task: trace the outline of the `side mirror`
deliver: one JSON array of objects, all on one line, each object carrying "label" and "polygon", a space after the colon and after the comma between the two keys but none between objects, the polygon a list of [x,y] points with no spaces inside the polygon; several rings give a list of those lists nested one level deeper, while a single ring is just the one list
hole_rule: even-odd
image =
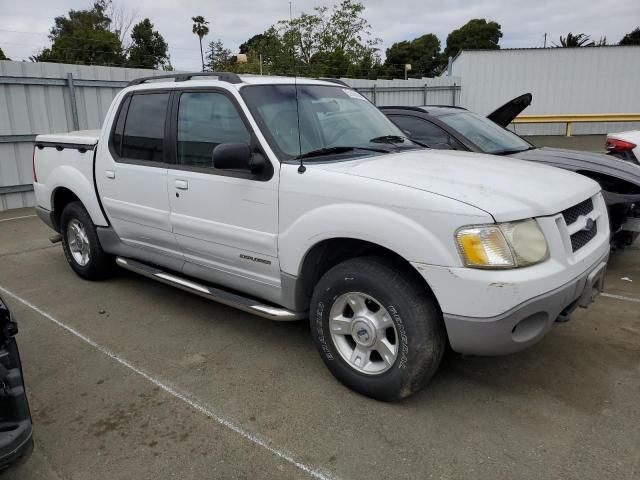
[{"label": "side mirror", "polygon": [[250,146],[244,143],[227,143],[217,145],[212,152],[213,166],[218,169],[241,170],[247,170],[252,172],[256,172],[262,169],[266,160],[259,154],[252,154]]}]

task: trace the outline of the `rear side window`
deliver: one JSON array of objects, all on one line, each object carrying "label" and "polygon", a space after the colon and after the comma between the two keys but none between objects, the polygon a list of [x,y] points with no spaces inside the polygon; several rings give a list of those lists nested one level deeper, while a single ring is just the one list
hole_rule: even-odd
[{"label": "rear side window", "polygon": [[118,130],[121,126],[121,119],[118,117],[113,143],[115,148],[119,148],[118,155],[124,159],[141,160],[161,163],[165,161],[164,154],[164,140],[166,112],[169,100],[169,93],[154,93],[133,95],[127,109],[122,107],[120,117],[126,114],[121,139]]},{"label": "rear side window", "polygon": [[177,135],[177,157],[179,165],[212,168],[212,151],[218,145],[228,143],[250,143],[250,135],[237,109],[228,97],[221,93],[203,92],[186,92],[181,94],[178,112]]}]

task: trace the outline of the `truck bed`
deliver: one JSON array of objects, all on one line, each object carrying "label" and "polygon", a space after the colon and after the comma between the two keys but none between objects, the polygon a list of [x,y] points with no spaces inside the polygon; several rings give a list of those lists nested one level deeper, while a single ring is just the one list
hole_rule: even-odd
[{"label": "truck bed", "polygon": [[55,197],[59,194],[64,195],[66,191],[71,192],[82,202],[96,225],[106,225],[107,223],[101,212],[94,186],[94,154],[101,132],[100,130],[85,130],[56,134],[46,134],[36,136],[33,159],[34,183],[34,192],[36,197],[37,207],[42,218],[46,218],[54,208]]},{"label": "truck bed", "polygon": [[57,143],[85,145],[96,145],[101,132],[100,130],[82,130],[78,131],[74,131],[66,133],[48,134],[44,134],[36,136],[36,144],[40,143],[47,144]]}]

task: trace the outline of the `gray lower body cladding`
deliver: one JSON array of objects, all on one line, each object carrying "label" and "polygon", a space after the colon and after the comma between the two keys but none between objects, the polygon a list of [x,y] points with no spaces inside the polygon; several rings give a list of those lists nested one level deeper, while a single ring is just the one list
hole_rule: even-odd
[{"label": "gray lower body cladding", "polygon": [[454,351],[464,354],[487,356],[510,354],[525,349],[541,340],[557,321],[566,321],[575,308],[580,306],[585,307],[592,301],[592,291],[602,289],[608,255],[605,255],[585,273],[562,286],[526,302],[501,315],[490,318],[474,318],[444,314],[444,319],[450,343]]}]

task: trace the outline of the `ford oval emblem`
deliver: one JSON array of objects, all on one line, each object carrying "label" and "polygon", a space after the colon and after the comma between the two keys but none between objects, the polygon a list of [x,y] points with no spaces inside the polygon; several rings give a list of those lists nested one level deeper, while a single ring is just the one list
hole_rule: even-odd
[{"label": "ford oval emblem", "polygon": [[356,332],[359,339],[360,339],[365,342],[369,340],[369,335],[368,331],[364,328],[361,328]]},{"label": "ford oval emblem", "polygon": [[585,231],[590,232],[594,229],[595,225],[595,220],[591,219],[592,218],[587,218],[585,226],[583,229]]}]

